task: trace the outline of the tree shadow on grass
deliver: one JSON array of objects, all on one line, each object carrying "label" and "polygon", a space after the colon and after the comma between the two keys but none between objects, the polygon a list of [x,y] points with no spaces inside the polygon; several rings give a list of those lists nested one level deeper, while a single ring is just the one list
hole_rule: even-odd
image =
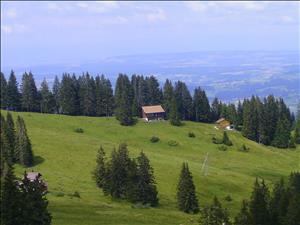
[{"label": "tree shadow on grass", "polygon": [[34,156],[34,162],[33,166],[35,166],[43,163],[45,160],[43,157],[39,156]]}]

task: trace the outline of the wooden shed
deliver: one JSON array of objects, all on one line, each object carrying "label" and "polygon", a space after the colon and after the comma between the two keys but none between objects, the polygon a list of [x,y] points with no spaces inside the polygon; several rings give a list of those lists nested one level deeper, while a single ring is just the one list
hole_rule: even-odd
[{"label": "wooden shed", "polygon": [[161,105],[155,105],[151,106],[143,106],[142,109],[142,118],[146,120],[147,121],[160,120],[164,120],[165,116],[165,111],[162,107]]},{"label": "wooden shed", "polygon": [[216,121],[216,124],[217,128],[222,129],[227,129],[228,127],[230,128],[231,123],[227,120],[224,118],[220,118],[220,119]]}]

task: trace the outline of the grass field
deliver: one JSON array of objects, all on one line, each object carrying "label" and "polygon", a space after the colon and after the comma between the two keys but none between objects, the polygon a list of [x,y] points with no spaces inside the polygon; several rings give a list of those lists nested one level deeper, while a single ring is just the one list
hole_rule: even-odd
[{"label": "grass field", "polygon": [[[143,225],[194,224],[198,219],[199,215],[189,215],[179,212],[176,207],[176,187],[182,162],[188,162],[193,175],[200,206],[204,205],[212,200],[215,194],[229,210],[231,216],[235,216],[240,206],[241,200],[249,197],[255,177],[262,177],[270,184],[282,176],[287,177],[291,171],[300,170],[300,147],[296,150],[280,150],[270,147],[266,147],[245,139],[237,132],[230,132],[229,136],[234,145],[226,151],[221,151],[211,141],[212,135],[216,134],[221,136],[221,132],[214,129],[214,125],[190,122],[186,122],[182,127],[171,127],[168,122],[146,123],[139,121],[134,127],[121,127],[114,118],[75,117],[59,115],[51,115],[32,113],[19,113],[24,119],[30,136],[37,163],[32,169],[42,173],[49,186],[49,205],[53,218],[53,225]],[[149,158],[154,170],[159,193],[160,204],[159,208],[143,209],[132,208],[131,204],[125,201],[112,200],[109,196],[103,196],[102,191],[96,187],[90,172],[94,169],[97,150],[101,144],[108,154],[114,148],[121,142],[127,142],[131,156],[137,156],[142,149]],[[203,162],[207,153],[209,154],[207,168],[207,177],[201,170]],[[250,147],[248,154],[237,150],[243,143]],[[149,140],[152,135],[160,137],[160,142],[152,144]],[[176,140],[180,144],[175,147],[168,146],[168,140]],[[24,168],[16,165],[16,172],[19,177],[24,172]],[[84,133],[75,133],[74,128],[84,128]],[[76,190],[80,193],[81,198],[71,197]],[[188,138],[189,131],[195,132],[196,138]],[[230,202],[223,200],[228,194],[234,199]],[[14,113],[14,118],[18,114]]]}]

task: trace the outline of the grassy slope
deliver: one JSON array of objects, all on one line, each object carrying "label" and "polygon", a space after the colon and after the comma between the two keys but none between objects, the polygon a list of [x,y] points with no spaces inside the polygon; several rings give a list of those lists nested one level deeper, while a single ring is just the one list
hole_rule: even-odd
[{"label": "grassy slope", "polygon": [[[34,152],[40,162],[33,169],[41,172],[48,183],[50,192],[48,196],[54,225],[94,225],[98,224],[133,225],[147,224],[151,225],[160,224],[191,224],[199,218],[179,212],[176,208],[176,186],[182,162],[187,161],[193,174],[199,200],[201,206],[210,201],[215,194],[221,199],[224,205],[229,208],[231,215],[235,215],[243,198],[248,198],[253,183],[256,176],[265,178],[270,183],[282,176],[287,177],[291,171],[300,170],[300,147],[295,151],[279,150],[269,147],[265,147],[244,138],[238,132],[232,132],[228,135],[235,145],[225,152],[217,150],[217,145],[211,144],[211,135],[216,134],[221,136],[221,132],[214,129],[212,125],[199,123],[187,122],[181,127],[170,126],[168,122],[152,123],[145,123],[140,121],[135,127],[121,127],[114,118],[104,118],[74,117],[58,115],[47,115],[31,113],[19,113],[24,117],[32,143]],[[95,166],[96,151],[102,144],[108,153],[113,147],[124,141],[128,144],[131,156],[137,156],[141,149],[146,153],[153,165],[159,193],[160,207],[153,209],[133,209],[129,203],[122,201],[111,200],[111,198],[103,196],[101,190],[97,189],[91,176],[91,172]],[[208,175],[204,176],[201,172],[202,164],[207,153],[209,153],[208,167]],[[236,150],[243,142],[252,149],[248,153],[243,153]],[[153,135],[159,136],[161,140],[159,143],[150,143],[149,138]],[[170,140],[176,140],[181,144],[176,147],[171,147],[166,143]],[[81,194],[81,199],[69,197],[75,190]],[[76,133],[72,130],[79,127],[83,128],[85,132],[81,134]],[[196,134],[196,138],[187,138],[187,132],[192,131]],[[223,199],[229,194],[233,197],[233,202],[227,202]],[[25,169],[17,165],[16,171],[20,176]],[[56,195],[61,191],[65,194],[62,198]]]}]

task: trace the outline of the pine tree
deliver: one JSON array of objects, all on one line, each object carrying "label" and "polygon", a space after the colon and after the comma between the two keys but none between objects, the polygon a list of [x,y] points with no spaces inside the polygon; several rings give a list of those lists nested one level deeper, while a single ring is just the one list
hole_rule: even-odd
[{"label": "pine tree", "polygon": [[260,185],[258,181],[258,179],[256,179],[253,190],[250,203],[250,211],[252,219],[254,224],[265,225],[271,225],[269,222],[270,220],[268,204],[269,200],[269,192],[267,187],[264,182],[263,180]]},{"label": "pine tree", "polygon": [[33,76],[31,72],[28,75],[26,72],[23,74],[21,87],[22,99],[21,97],[22,103],[22,109],[28,112],[33,111],[38,111],[39,107],[38,102],[38,94],[37,90]]},{"label": "pine tree", "polygon": [[290,137],[290,126],[289,122],[287,118],[279,118],[277,125],[275,134],[274,139],[272,142],[272,145],[279,148],[287,148],[289,143]]},{"label": "pine tree", "polygon": [[25,171],[24,178],[20,187],[21,188],[21,192],[22,200],[27,204],[24,204],[21,215],[23,224],[38,225],[50,225],[51,223],[51,215],[48,211],[47,206],[48,208],[48,200],[46,199],[44,190],[42,186],[37,178],[33,181],[30,181],[27,177],[27,175]]},{"label": "pine tree", "polygon": [[177,202],[179,210],[184,212],[187,213],[197,213],[199,210],[198,202],[195,191],[195,186],[193,182],[193,178],[191,172],[190,174],[189,168],[187,163],[183,163],[180,175],[179,182],[177,188]]},{"label": "pine tree", "polygon": [[300,225],[300,194],[298,193],[291,198],[287,211],[287,212],[284,223],[282,224],[287,225]]},{"label": "pine tree", "polygon": [[178,81],[175,83],[174,94],[175,98],[179,117],[179,119],[184,120],[189,120],[193,118],[193,103],[192,98],[188,89],[185,83],[180,81]]},{"label": "pine tree", "polygon": [[241,101],[238,101],[237,112],[237,117],[235,126],[237,127],[238,130],[238,127],[243,125],[243,107]]},{"label": "pine tree", "polygon": [[41,84],[40,93],[41,98],[40,103],[40,109],[42,113],[50,113],[55,112],[55,100],[52,94],[49,89],[47,81],[46,82],[45,78]]},{"label": "pine tree", "polygon": [[19,116],[18,115],[16,126],[16,139],[15,152],[16,158],[20,164],[24,166],[29,167],[33,165],[33,154],[30,140],[27,134],[27,132],[24,120]]},{"label": "pine tree", "polygon": [[243,200],[242,202],[242,206],[240,211],[235,218],[235,220],[234,225],[253,225],[251,217],[249,210],[249,205],[247,201]]},{"label": "pine tree", "polygon": [[0,91],[0,105],[1,109],[6,109],[7,107],[7,82],[3,73],[1,71],[0,76],[0,86],[1,84]]},{"label": "pine tree", "polygon": [[5,174],[6,165],[12,165],[13,161],[13,159],[11,155],[11,148],[7,133],[7,127],[6,122],[2,114],[1,113],[1,117],[0,140],[0,167],[1,181]]},{"label": "pine tree", "polygon": [[221,204],[218,200],[217,197],[214,197],[213,203],[209,206],[207,206],[203,209],[201,211],[200,221],[202,225],[231,225],[231,222],[230,222],[228,213],[226,209],[223,209]]},{"label": "pine tree", "polygon": [[60,88],[60,84],[59,80],[57,76],[55,76],[54,82],[52,87],[52,91],[55,104],[55,113],[60,113],[60,103],[59,94]]},{"label": "pine tree", "polygon": [[8,169],[4,178],[3,182],[1,182],[1,224],[6,225],[22,225],[25,223],[22,223],[20,216],[22,212],[22,203],[25,202],[21,200],[20,192],[19,192],[17,184],[15,175],[14,174],[12,166],[8,166]]},{"label": "pine tree", "polygon": [[244,100],[243,109],[243,125],[242,134],[249,139],[254,141],[258,141],[258,129],[259,125],[258,114],[258,98],[255,98],[253,95],[251,99],[252,100]]},{"label": "pine tree", "polygon": [[116,85],[115,92],[115,96],[116,110],[115,108],[116,118],[119,120],[121,125],[126,125],[124,126],[132,125],[134,122],[132,111],[133,97],[133,90],[127,75],[120,74],[117,80]]},{"label": "pine tree", "polygon": [[89,73],[86,73],[78,79],[79,86],[79,90],[80,110],[82,115],[91,116],[92,116],[96,115],[95,106],[96,105],[95,90],[96,87],[95,82],[93,77],[90,77]]},{"label": "pine tree", "polygon": [[151,77],[147,77],[145,81],[148,87],[148,92],[149,96],[148,103],[150,105],[156,105],[161,103],[162,101],[162,97],[161,92],[159,88],[159,84],[157,79],[153,76],[149,76]]},{"label": "pine tree", "polygon": [[10,152],[10,158],[12,162],[15,162],[15,155],[14,151],[15,147],[15,136],[16,134],[14,122],[12,116],[10,112],[7,113],[6,124],[6,131],[3,131],[6,133],[9,144]]},{"label": "pine tree", "polygon": [[18,88],[18,84],[15,75],[13,71],[11,71],[7,87],[7,106],[9,110],[19,110],[21,105],[20,100],[20,94]]},{"label": "pine tree", "polygon": [[294,139],[296,144],[300,144],[300,119],[298,122],[297,120],[296,127],[294,133]]},{"label": "pine tree", "polygon": [[211,112],[211,117],[212,121],[216,121],[220,118],[222,109],[222,104],[221,100],[220,102],[218,98],[214,98],[213,103],[212,101]]},{"label": "pine tree", "polygon": [[209,122],[211,118],[210,111],[210,107],[208,99],[204,90],[203,90],[199,87],[200,88],[196,88],[194,92],[193,103],[195,121],[200,122]]},{"label": "pine tree", "polygon": [[146,155],[142,152],[141,152],[139,157],[137,159],[137,174],[138,178],[136,191],[137,195],[135,197],[136,202],[140,202],[143,204],[149,204],[152,206],[157,206],[158,203],[157,190],[153,173],[153,169],[150,164],[150,162]]},{"label": "pine tree", "polygon": [[182,124],[180,120],[180,116],[178,110],[177,103],[175,97],[173,97],[172,100],[170,108],[169,118],[171,125],[178,126],[182,125]]},{"label": "pine tree", "polygon": [[105,162],[105,154],[104,150],[101,145],[99,151],[98,149],[97,160],[96,159],[97,164],[94,173],[94,177],[96,181],[96,183],[99,188],[104,188],[106,185],[107,179],[106,181],[107,170]]}]

